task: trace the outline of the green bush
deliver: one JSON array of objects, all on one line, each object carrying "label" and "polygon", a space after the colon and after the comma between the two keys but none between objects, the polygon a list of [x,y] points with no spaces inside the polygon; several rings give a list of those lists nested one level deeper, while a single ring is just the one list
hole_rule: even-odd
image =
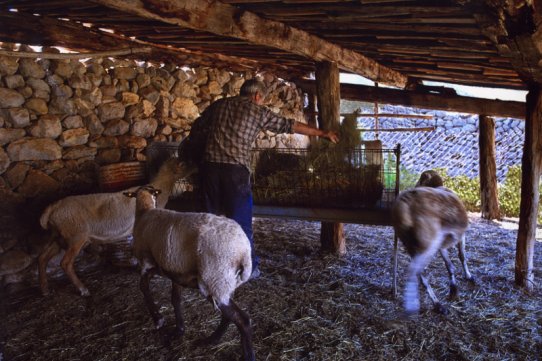
[{"label": "green bush", "polygon": [[503,183],[499,187],[499,204],[502,216],[519,217],[520,209],[521,181],[521,166],[513,166],[510,167]]},{"label": "green bush", "polygon": [[[521,183],[522,172],[520,166],[514,166],[510,167],[503,183],[499,187],[499,201],[501,213],[503,216],[514,217],[519,217],[520,211]],[[542,206],[539,198],[539,207],[537,219],[538,224],[542,224]],[[542,194],[542,186],[539,184],[539,194]]]},{"label": "green bush", "polygon": [[442,176],[445,186],[455,192],[462,200],[465,206],[468,211],[477,212],[481,211],[480,188],[478,177],[471,179],[466,176],[462,175],[454,177],[449,176],[446,170],[441,168],[436,169],[436,171]]},{"label": "green bush", "polygon": [[400,172],[400,191],[406,190],[406,189],[414,187],[418,180],[420,176],[420,174],[411,172],[402,166],[401,165]]}]

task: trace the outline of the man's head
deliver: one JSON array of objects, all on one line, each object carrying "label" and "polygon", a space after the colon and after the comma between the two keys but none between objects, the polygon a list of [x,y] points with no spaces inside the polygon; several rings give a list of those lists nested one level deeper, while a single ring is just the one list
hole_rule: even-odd
[{"label": "man's head", "polygon": [[241,87],[240,92],[240,96],[246,96],[250,98],[257,104],[262,104],[265,94],[265,86],[263,82],[253,78],[245,81]]}]

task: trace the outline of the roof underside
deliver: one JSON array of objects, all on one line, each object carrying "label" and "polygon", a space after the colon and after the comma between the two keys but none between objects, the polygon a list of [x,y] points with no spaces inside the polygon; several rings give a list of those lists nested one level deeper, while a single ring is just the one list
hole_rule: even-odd
[{"label": "roof underside", "polygon": [[[184,65],[208,65],[235,70],[272,71],[286,78],[305,76],[314,71],[315,61],[327,60],[339,61],[339,67],[377,80],[385,72],[398,73],[414,83],[422,80],[439,81],[469,85],[518,89],[526,89],[529,84],[542,83],[542,46],[537,47],[541,40],[540,18],[534,4],[518,6],[510,10],[498,1],[362,0],[355,1],[295,0],[272,1],[252,0],[221,0],[220,15],[213,15],[212,1],[110,0],[0,0],[0,41],[24,43],[30,45],[63,46],[82,51],[92,51],[144,45],[153,47],[152,54],[138,57],[148,60],[166,61]],[[346,60],[343,52],[324,52],[328,43],[340,50],[369,59],[370,63],[378,66],[374,72],[364,74]],[[252,28],[245,33],[234,30],[237,25],[246,29],[245,14],[254,14],[250,21]],[[304,44],[294,32],[298,30],[307,35],[312,42]],[[269,30],[277,23],[283,26],[279,35]],[[205,6],[207,17],[202,17],[201,6]],[[226,22],[227,32],[220,31]],[[323,56],[314,56],[322,49]],[[257,33],[257,37],[251,36],[248,32]],[[129,10],[121,10],[126,4]]]}]

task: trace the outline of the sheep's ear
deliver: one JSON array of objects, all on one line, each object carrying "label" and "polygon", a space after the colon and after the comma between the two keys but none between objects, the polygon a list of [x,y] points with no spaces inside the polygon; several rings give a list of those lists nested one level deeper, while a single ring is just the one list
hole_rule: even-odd
[{"label": "sheep's ear", "polygon": [[123,192],[123,196],[124,195],[128,197],[132,198],[136,196],[135,192],[127,191],[129,192]]}]

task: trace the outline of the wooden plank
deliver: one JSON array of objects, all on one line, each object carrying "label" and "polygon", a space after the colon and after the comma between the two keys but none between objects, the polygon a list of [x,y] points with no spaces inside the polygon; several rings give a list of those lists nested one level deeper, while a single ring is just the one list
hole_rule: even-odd
[{"label": "wooden plank", "polygon": [[260,217],[282,218],[291,219],[298,219],[311,221],[334,222],[338,222],[375,225],[391,225],[391,214],[389,208],[363,209],[320,208],[284,207],[272,206],[254,205],[253,211],[255,216]]},{"label": "wooden plank", "polygon": [[92,0],[98,3],[131,14],[136,14],[143,17],[202,31],[207,31],[222,36],[235,37],[257,44],[276,48],[307,57],[316,61],[335,61],[340,68],[362,75],[377,82],[391,85],[402,88],[407,84],[407,77],[368,58],[349,49],[344,48],[303,31],[276,21],[268,20],[248,11],[243,11],[236,7],[219,2],[210,2],[195,0],[177,0],[173,1],[155,0]]},{"label": "wooden plank", "polygon": [[524,288],[528,291],[534,289],[533,259],[536,236],[538,210],[539,206],[539,185],[541,172],[542,152],[542,87],[539,85],[533,87],[529,92],[527,98],[527,115],[525,127],[525,140],[522,161],[522,172],[519,226],[516,247],[515,272],[515,284]]},{"label": "wooden plank", "polygon": [[[341,99],[375,102],[416,107],[426,109],[431,109],[460,112],[475,114],[484,114],[489,116],[504,117],[508,117],[520,119],[525,119],[525,103],[521,102],[511,101],[494,100],[454,95],[448,95],[392,89],[379,87],[378,89],[370,86],[349,84],[341,84]],[[312,80],[297,80],[294,82],[306,92],[312,94],[316,93],[315,82]]]}]

